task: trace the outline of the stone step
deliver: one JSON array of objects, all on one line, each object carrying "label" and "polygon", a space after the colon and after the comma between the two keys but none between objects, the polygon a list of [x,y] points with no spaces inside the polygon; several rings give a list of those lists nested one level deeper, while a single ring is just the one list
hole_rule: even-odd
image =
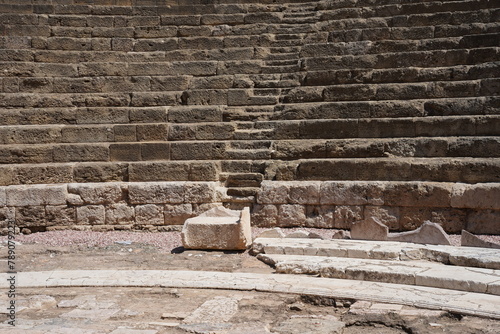
[{"label": "stone step", "polygon": [[260,130],[251,129],[253,130],[238,130],[234,133],[234,137],[232,137],[236,140],[261,140],[272,139],[274,134],[274,130],[270,129]]},{"label": "stone step", "polygon": [[429,82],[436,81],[446,81],[450,82],[455,81],[473,80],[493,78],[500,76],[500,71],[495,62],[488,62],[480,64],[425,68],[397,68],[371,69],[353,69],[322,71],[308,71],[303,80],[302,86],[321,86],[351,84],[378,84],[401,83]]},{"label": "stone step", "polygon": [[[497,306],[500,301],[499,296],[433,288],[381,283],[312,277],[305,276],[246,273],[237,273],[201,271],[153,270],[142,270],[141,275],[137,275],[137,270],[77,270],[57,271],[27,272],[18,273],[18,288],[23,289],[35,288],[46,289],[71,286],[76,287],[88,287],[105,286],[109,289],[115,287],[154,288],[160,286],[173,289],[214,289],[236,291],[260,291],[268,293],[287,293],[295,295],[318,296],[327,300],[358,300],[379,303],[391,303],[423,308],[463,315],[496,319],[500,319],[500,313]],[[5,289],[9,288],[8,281],[10,273],[0,273],[1,288]],[[311,322],[312,326],[317,328],[316,323]]]},{"label": "stone step", "polygon": [[245,198],[252,197],[256,198],[255,197],[258,192],[260,188],[256,187],[240,187],[238,188],[228,188],[227,190],[227,194],[228,196],[237,197],[247,197]]},{"label": "stone step", "polygon": [[388,40],[341,42],[328,44],[323,43],[309,44],[305,44],[300,54],[301,57],[310,57],[329,56],[352,55],[377,54],[423,51],[435,51],[459,49],[493,47],[498,46],[495,42],[499,36],[499,32],[491,33],[468,35],[456,37],[422,39]]},{"label": "stone step", "polygon": [[487,47],[485,48],[471,50],[467,49],[462,49],[435,51],[415,51],[396,53],[387,53],[360,55],[355,55],[324,57],[306,57],[302,59],[302,65],[301,69],[305,71],[318,71],[339,70],[348,68],[357,69],[369,68],[372,69],[397,68],[414,67],[428,68],[433,67],[446,67],[460,65],[474,65],[489,62],[495,62],[499,48],[491,48]]},{"label": "stone step", "polygon": [[13,144],[0,147],[1,164],[24,164],[62,162],[123,161],[188,160],[262,160],[275,159],[284,160],[366,158],[394,158],[413,157],[417,158],[454,157],[498,158],[500,150],[500,137],[421,137],[415,138],[363,139],[303,140],[231,141],[186,141],[166,142],[162,141],[150,142],[121,142],[50,144]]},{"label": "stone step", "polygon": [[220,179],[223,180],[228,188],[246,188],[253,187],[251,188],[259,187],[263,180],[263,175],[260,173],[220,173]]},{"label": "stone step", "polygon": [[398,263],[405,263],[415,261],[431,261],[451,266],[484,268],[500,270],[500,259],[497,254],[499,250],[473,247],[460,247],[440,245],[428,245],[399,242],[332,239],[331,240],[289,238],[255,238],[252,248],[254,252],[268,255],[305,256],[317,256],[321,257],[359,259],[401,261]]},{"label": "stone step", "polygon": [[256,159],[263,160],[270,159],[271,157],[271,151],[268,149],[251,149],[253,150],[245,149],[228,149],[226,152],[228,159],[235,160],[247,160]]},{"label": "stone step", "polygon": [[350,258],[292,255],[259,254],[258,259],[275,266],[277,272],[283,274],[299,274],[318,275],[322,277],[359,280],[422,286],[463,291],[500,295],[500,270],[445,265],[426,261],[398,261]]},{"label": "stone step", "polygon": [[496,115],[482,116],[438,116],[418,117],[339,119],[323,119],[245,122],[233,123],[222,122],[184,123],[150,123],[128,124],[48,125],[18,125],[0,126],[0,143],[5,145],[26,144],[73,143],[118,142],[184,141],[241,140],[327,139],[413,137],[497,136],[500,116]]}]

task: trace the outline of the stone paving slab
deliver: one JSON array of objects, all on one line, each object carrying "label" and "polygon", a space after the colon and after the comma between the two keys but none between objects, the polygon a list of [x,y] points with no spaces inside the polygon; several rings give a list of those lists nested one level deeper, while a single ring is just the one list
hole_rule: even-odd
[{"label": "stone paving slab", "polygon": [[440,245],[427,245],[399,242],[334,239],[330,240],[287,238],[255,238],[252,248],[255,253],[298,255],[323,256],[388,260],[424,260],[435,261],[458,266],[475,267],[493,269],[500,269],[500,250],[472,247],[460,247]]},{"label": "stone paving slab", "polygon": [[[132,270],[75,270],[69,271],[35,272],[22,272],[17,274],[17,288],[72,287],[149,287],[194,288],[241,290],[298,294],[361,300],[384,303],[393,303],[431,309],[442,310],[464,314],[500,319],[500,296],[445,289],[385,283],[360,281],[292,275],[284,275],[198,271]],[[11,274],[1,273],[0,278],[0,289],[8,289],[7,277]]]},{"label": "stone paving slab", "polygon": [[293,274],[312,274],[324,277],[382,282],[423,286],[499,295],[498,287],[500,283],[500,270],[445,265],[437,262],[421,261],[399,261],[330,257],[272,254],[259,254],[258,257],[265,262],[275,266],[278,273]]}]

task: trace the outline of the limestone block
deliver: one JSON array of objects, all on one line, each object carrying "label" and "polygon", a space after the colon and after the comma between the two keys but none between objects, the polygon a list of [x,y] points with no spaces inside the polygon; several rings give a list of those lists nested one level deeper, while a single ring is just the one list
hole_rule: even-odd
[{"label": "limestone block", "polygon": [[29,186],[12,186],[6,188],[6,202],[7,206],[26,206],[49,205],[65,205],[66,203],[67,190],[66,185],[31,185]]},{"label": "limestone block", "polygon": [[296,182],[298,183],[293,182],[290,186],[289,195],[289,202],[292,204],[319,204],[320,196],[320,182]]},{"label": "limestone block", "polygon": [[387,240],[391,241],[408,242],[425,244],[444,245],[451,245],[450,239],[446,233],[441,226],[435,223],[429,222],[431,221],[426,221],[422,226],[417,229],[413,231],[397,233],[389,234]]},{"label": "limestone block", "polygon": [[347,229],[351,228],[352,224],[363,219],[363,208],[360,206],[336,206],[333,214],[334,216],[334,228]]},{"label": "limestone block", "polygon": [[91,204],[95,205],[100,204],[107,204],[116,203],[122,200],[123,198],[122,186],[117,183],[106,183],[102,184],[96,183],[76,183],[74,184],[68,184],[68,192],[71,194],[78,195],[82,199],[84,204]]},{"label": "limestone block", "polygon": [[166,161],[168,162],[155,162],[133,163],[129,164],[129,181],[134,182],[164,181],[186,181],[189,177],[190,166],[186,163],[181,163]]},{"label": "limestone block", "polygon": [[394,182],[387,185],[384,194],[385,205],[394,206],[405,206],[414,207],[418,206],[427,207],[449,207],[451,202],[452,187],[451,184],[435,183],[427,182],[423,183],[419,182]]},{"label": "limestone block", "polygon": [[6,188],[4,187],[0,187],[0,206],[5,206],[7,202],[6,192]]},{"label": "limestone block", "polygon": [[89,205],[87,206],[77,207],[77,223],[80,225],[105,225],[105,210],[104,206],[100,205]]},{"label": "limestone block", "polygon": [[285,235],[281,228],[277,227],[278,228],[275,228],[263,231],[262,233],[258,235],[258,238],[281,238],[285,237]]},{"label": "limestone block", "polygon": [[11,207],[4,207],[0,208],[0,227],[3,228],[7,227],[9,221],[14,221],[15,219],[15,208]]},{"label": "limestone block", "polygon": [[380,205],[384,204],[383,190],[385,184],[380,182],[374,182],[344,181],[340,182],[334,181],[326,181],[321,183],[320,196],[320,200],[321,204],[350,205],[363,205],[365,204]]},{"label": "limestone block", "polygon": [[117,163],[111,164],[101,163],[87,164],[83,163],[74,167],[73,174],[74,172],[74,182],[99,182],[126,181],[128,178],[128,163]]},{"label": "limestone block", "polygon": [[269,204],[257,204],[253,206],[252,216],[252,220],[255,226],[263,226],[268,227],[277,225],[278,209],[275,205]]},{"label": "limestone block", "polygon": [[190,163],[189,176],[190,181],[219,181],[219,166],[217,162],[205,161],[207,162],[194,162]]},{"label": "limestone block", "polygon": [[106,208],[105,218],[106,220],[106,224],[109,225],[126,224],[130,224],[134,222],[135,218],[135,213],[134,208],[129,206],[125,204],[115,204]]},{"label": "limestone block", "polygon": [[472,233],[479,234],[491,234],[496,235],[500,234],[500,210],[478,210],[469,213],[467,220],[466,229]]},{"label": "limestone block", "polygon": [[473,234],[466,231],[467,230],[462,230],[461,237],[461,246],[472,247],[492,248],[496,249],[500,249],[500,244],[495,243],[486,241],[481,239]]},{"label": "limestone block", "polygon": [[164,223],[168,225],[180,225],[184,224],[187,219],[193,216],[193,209],[191,204],[187,204],[171,205],[167,204],[164,208]]},{"label": "limestone block", "polygon": [[144,205],[139,205],[135,207],[135,215],[136,223],[140,225],[144,225],[148,224],[153,225],[163,225],[165,222],[164,211],[164,207],[160,205],[150,204]]},{"label": "limestone block", "polygon": [[185,194],[184,201],[187,203],[208,203],[216,201],[215,195],[216,197],[216,183],[212,182],[197,182],[195,183],[185,183]]},{"label": "limestone block", "polygon": [[241,211],[230,210],[223,207],[217,207],[196,217],[186,220],[181,235],[184,248],[191,249],[205,249],[228,250],[243,250],[250,246],[252,241],[251,235],[250,218],[250,213],[248,207]]},{"label": "limestone block", "polygon": [[185,182],[158,182],[156,183],[131,183],[129,186],[129,199],[131,204],[179,204],[184,202],[186,185]]},{"label": "limestone block", "polygon": [[372,240],[381,241],[387,240],[389,230],[387,226],[383,224],[380,220],[375,217],[369,217],[364,220],[354,223],[351,228],[350,233],[352,239],[368,240]]},{"label": "limestone block", "polygon": [[300,230],[288,234],[287,236],[286,234],[286,238],[301,238],[305,239],[309,238],[309,233],[306,231],[300,231]]},{"label": "limestone block", "polygon": [[257,195],[257,202],[260,204],[284,204],[288,203],[289,183],[283,182],[263,181],[260,189]]},{"label": "limestone block", "polygon": [[436,208],[431,210],[431,216],[430,220],[438,224],[448,233],[458,233],[466,227],[467,219],[467,209],[440,208]]},{"label": "limestone block", "polygon": [[451,207],[462,208],[487,209],[500,209],[500,184],[496,183],[488,184],[458,184],[453,185],[453,194],[451,200]]},{"label": "limestone block", "polygon": [[306,219],[305,210],[305,206],[301,205],[284,204],[279,207],[278,222],[279,226],[301,226],[305,224]]},{"label": "limestone block", "polygon": [[[15,208],[16,210],[15,217],[16,225],[20,227],[43,226],[47,225],[46,215],[44,206],[26,206],[24,207],[19,207]],[[54,224],[51,221],[50,225]]]},{"label": "limestone block", "polygon": [[399,207],[377,206],[365,206],[364,211],[364,217],[374,217],[379,220],[382,224],[386,225],[390,230],[399,230]]},{"label": "limestone block", "polygon": [[47,222],[48,221],[55,225],[62,225],[67,226],[72,225],[76,223],[76,208],[63,205],[58,206],[45,206]]}]

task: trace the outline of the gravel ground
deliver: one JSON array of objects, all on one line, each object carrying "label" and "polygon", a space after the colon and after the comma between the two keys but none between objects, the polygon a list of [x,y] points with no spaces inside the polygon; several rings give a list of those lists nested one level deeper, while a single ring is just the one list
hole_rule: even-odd
[{"label": "gravel ground", "polygon": [[[81,245],[89,247],[105,247],[117,243],[127,244],[130,243],[138,243],[152,245],[164,251],[170,252],[173,249],[182,246],[180,232],[131,232],[123,231],[103,232],[81,231],[66,230],[64,231],[55,231],[35,233],[26,235],[16,235],[16,241],[22,244],[38,244],[50,246],[64,246]],[[316,233],[326,239],[330,239],[336,230],[332,229],[298,228],[287,228],[282,230],[287,234],[300,230]],[[491,242],[500,243],[500,236],[482,235],[479,238]],[[460,235],[450,235],[451,242],[455,246],[460,246]],[[254,227],[252,232],[254,237],[258,235],[268,228],[260,228]],[[0,239],[3,243],[8,238],[3,235]]]}]

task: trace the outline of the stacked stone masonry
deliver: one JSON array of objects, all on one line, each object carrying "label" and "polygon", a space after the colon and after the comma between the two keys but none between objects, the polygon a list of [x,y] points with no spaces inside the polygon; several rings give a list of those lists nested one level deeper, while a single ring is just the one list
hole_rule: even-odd
[{"label": "stacked stone masonry", "polygon": [[[223,204],[235,208],[251,206],[253,223],[262,226],[304,226],[349,228],[352,223],[374,214],[394,230],[409,230],[428,220],[440,223],[449,232],[500,233],[500,5],[494,0],[417,1],[403,0],[258,0],[245,1],[233,0],[0,0],[0,221],[4,229],[8,220],[17,220],[19,227],[35,230],[66,228],[117,229],[132,228],[165,229],[214,205]],[[192,198],[186,193],[203,185],[204,198]],[[135,196],[137,187],[151,190],[139,202]],[[178,198],[173,201],[167,193],[179,190]]]}]

